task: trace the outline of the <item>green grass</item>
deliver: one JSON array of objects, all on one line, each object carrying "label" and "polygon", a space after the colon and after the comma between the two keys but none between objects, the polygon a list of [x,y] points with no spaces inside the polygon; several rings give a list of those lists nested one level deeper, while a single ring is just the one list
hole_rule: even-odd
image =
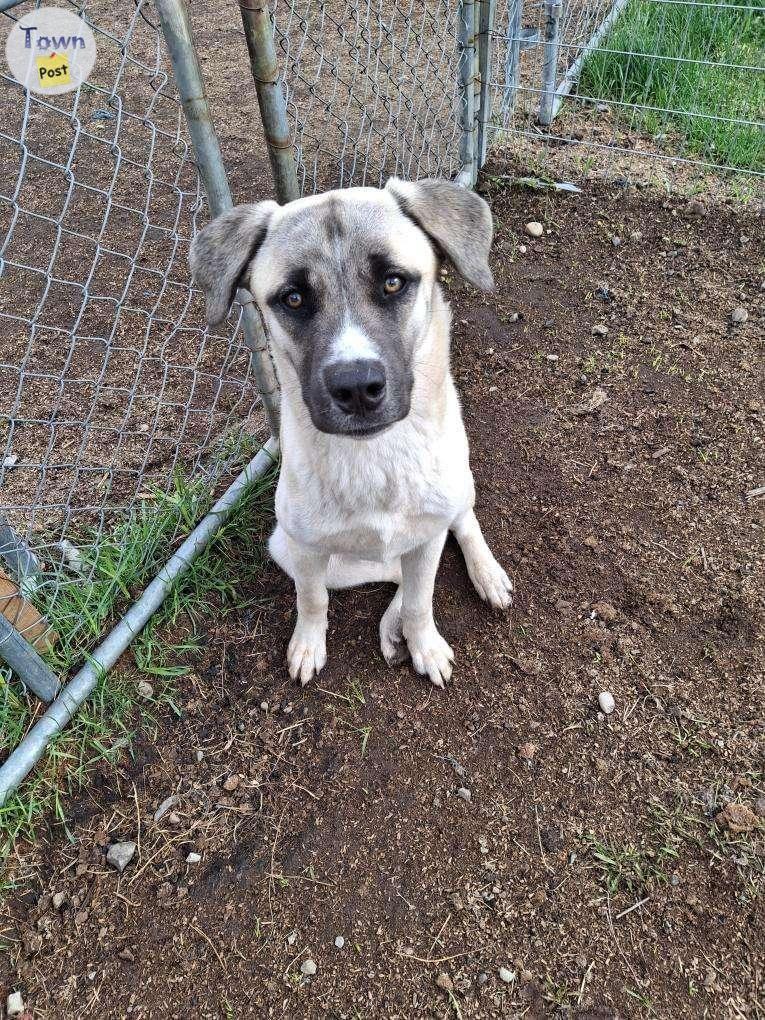
[{"label": "green grass", "polygon": [[[190,668],[187,661],[199,646],[200,631],[207,617],[249,604],[240,595],[261,570],[264,550],[250,535],[258,520],[271,515],[275,469],[252,485],[221,530],[168,595],[164,604],[131,646],[133,666],[119,669],[101,678],[91,698],[61,735],[51,743],[46,757],[19,790],[0,809],[0,867],[23,841],[32,836],[42,815],[48,813],[66,829],[66,799],[86,782],[94,769],[128,754],[137,728],[152,728],[162,705],[175,710],[175,684]],[[92,647],[153,577],[212,504],[209,486],[177,476],[169,492],[157,492],[96,542],[84,534],[80,543],[88,568],[77,582],[60,586],[54,599],[43,584],[37,603],[59,636],[54,649],[46,658],[60,676],[83,663],[85,649]],[[42,711],[42,705],[0,666],[0,761],[12,751]],[[150,679],[152,696],[139,698],[137,682],[141,674]]]},{"label": "green grass", "polygon": [[[653,134],[676,131],[684,138],[688,156],[730,168],[765,171],[765,127],[762,123],[765,106],[765,72],[744,67],[762,67],[765,50],[765,18],[761,13],[679,4],[664,4],[643,0],[631,0],[601,46],[585,63],[579,83],[579,93],[588,97],[658,108],[641,112],[615,108],[616,116],[629,116],[640,129]],[[754,125],[729,123],[735,119],[761,122]]]}]

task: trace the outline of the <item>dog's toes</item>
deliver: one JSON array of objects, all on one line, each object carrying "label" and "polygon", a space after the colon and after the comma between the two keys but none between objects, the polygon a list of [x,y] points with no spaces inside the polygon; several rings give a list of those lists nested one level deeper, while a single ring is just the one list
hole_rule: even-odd
[{"label": "dog's toes", "polygon": [[488,603],[492,608],[505,610],[510,607],[512,603],[513,584],[505,571],[492,556],[490,560],[486,560],[478,564],[472,564],[469,571],[472,582],[480,598]]},{"label": "dog's toes", "polygon": [[326,646],[324,633],[313,632],[310,628],[303,628],[297,627],[288,647],[287,660],[289,673],[293,680],[299,679],[302,686],[306,685],[314,676],[319,673],[326,663]]},{"label": "dog's toes", "polygon": [[454,653],[447,643],[433,627],[429,632],[408,639],[408,644],[414,668],[419,673],[427,676],[434,685],[442,689],[451,678],[453,670]]},{"label": "dog's toes", "polygon": [[409,650],[403,638],[398,640],[393,640],[381,635],[381,652],[387,664],[392,667],[401,665],[409,659]]}]

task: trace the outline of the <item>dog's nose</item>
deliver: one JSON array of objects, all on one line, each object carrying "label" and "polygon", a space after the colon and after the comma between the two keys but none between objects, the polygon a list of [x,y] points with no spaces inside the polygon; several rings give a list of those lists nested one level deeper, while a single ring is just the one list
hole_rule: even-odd
[{"label": "dog's nose", "polygon": [[338,363],[325,369],[325,383],[334,402],[344,413],[365,416],[370,414],[379,408],[385,398],[386,378],[384,366],[378,360],[358,360],[353,362]]}]

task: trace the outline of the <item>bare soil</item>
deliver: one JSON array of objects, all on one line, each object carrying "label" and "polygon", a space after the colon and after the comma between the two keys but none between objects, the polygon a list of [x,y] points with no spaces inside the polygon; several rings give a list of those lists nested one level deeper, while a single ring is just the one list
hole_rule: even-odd
[{"label": "bare soil", "polygon": [[[756,1017],[764,1015],[763,816],[763,503],[753,492],[764,483],[762,221],[731,206],[659,199],[633,189],[595,185],[577,197],[497,186],[507,168],[495,163],[485,177],[498,228],[493,260],[498,291],[485,297],[452,281],[454,367],[471,441],[480,517],[490,544],[514,577],[518,596],[509,615],[491,614],[474,595],[456,546],[447,545],[437,585],[435,615],[458,657],[454,681],[445,693],[432,689],[407,667],[389,670],[378,652],[376,626],[392,592],[385,587],[335,594],[331,601],[329,665],[304,691],[290,682],[283,664],[295,606],[289,581],[272,565],[244,596],[262,597],[263,607],[210,625],[205,651],[177,692],[180,711],[117,772],[106,770],[35,850],[36,877],[22,882],[7,902],[0,987],[21,990],[33,1017]],[[140,846],[122,877],[104,861],[108,844],[129,838]],[[526,238],[523,227],[532,218],[546,224],[543,239]],[[614,714],[599,713],[598,694],[613,692]],[[728,313],[746,307],[748,321],[732,326]],[[157,822],[152,816],[168,796],[178,798]],[[299,970],[308,958],[317,964],[313,977]]]}]

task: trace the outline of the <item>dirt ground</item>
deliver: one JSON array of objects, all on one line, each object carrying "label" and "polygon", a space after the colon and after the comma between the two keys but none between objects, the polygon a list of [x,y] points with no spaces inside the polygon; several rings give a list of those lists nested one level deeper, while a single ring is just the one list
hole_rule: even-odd
[{"label": "dirt ground", "polygon": [[[763,394],[763,223],[736,207],[658,198],[632,188],[599,186],[577,196],[508,189],[496,160],[483,184],[496,216],[495,295],[479,295],[452,280],[454,368],[471,442],[480,518],[493,549],[514,577],[517,601],[508,615],[490,613],[474,595],[456,546],[447,545],[437,585],[435,616],[458,658],[453,683],[440,693],[405,668],[386,668],[377,648],[376,626],[391,594],[385,587],[333,595],[327,668],[306,690],[290,683],[283,662],[295,608],[290,583],[271,565],[251,592],[264,606],[211,625],[204,654],[178,688],[179,717],[168,714],[157,741],[144,742],[116,774],[108,769],[71,809],[68,831],[53,826],[40,849],[38,877],[19,886],[6,904],[0,990],[21,989],[31,1017],[592,1017],[762,1017],[765,981],[762,576]],[[121,876],[104,861],[110,843],[136,840],[138,851]],[[545,223],[545,236],[533,241],[522,229],[531,218]],[[615,712],[599,713],[598,694],[612,692]],[[736,307],[747,309],[747,322],[729,322]]]}]

